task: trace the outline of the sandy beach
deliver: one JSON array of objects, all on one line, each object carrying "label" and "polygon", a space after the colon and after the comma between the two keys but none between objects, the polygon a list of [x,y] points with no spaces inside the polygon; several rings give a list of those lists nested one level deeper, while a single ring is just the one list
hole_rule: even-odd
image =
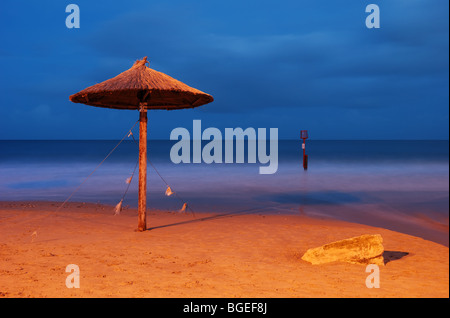
[{"label": "sandy beach", "polygon": [[[289,215],[264,215],[257,212],[225,215],[211,214],[182,214],[164,211],[149,211],[147,217],[150,230],[136,233],[137,212],[132,208],[114,217],[111,206],[83,203],[69,203],[58,212],[54,212],[61,203],[43,202],[0,202],[0,297],[232,297],[296,298],[301,297],[449,297],[449,251],[448,247],[416,237],[384,229],[332,220]],[[382,234],[386,266],[380,267],[380,288],[367,288],[365,266],[343,263],[313,265],[300,259],[307,249],[362,234]],[[65,283],[67,275],[66,266],[70,264],[77,264],[80,270],[80,288],[67,288]]]}]

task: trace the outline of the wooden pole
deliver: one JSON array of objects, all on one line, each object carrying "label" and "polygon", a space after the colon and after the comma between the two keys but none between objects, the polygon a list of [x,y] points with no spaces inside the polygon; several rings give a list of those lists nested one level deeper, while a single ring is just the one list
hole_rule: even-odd
[{"label": "wooden pole", "polygon": [[147,227],[146,224],[146,197],[147,187],[146,183],[147,179],[147,109],[141,109],[139,119],[140,123],[139,134],[139,178],[138,201],[138,231],[145,231]]}]

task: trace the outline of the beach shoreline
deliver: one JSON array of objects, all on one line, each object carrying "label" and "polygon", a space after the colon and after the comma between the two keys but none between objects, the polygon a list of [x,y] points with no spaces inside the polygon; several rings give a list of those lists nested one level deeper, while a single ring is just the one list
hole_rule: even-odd
[{"label": "beach shoreline", "polygon": [[[113,207],[94,203],[70,202],[56,212],[62,202],[10,201],[0,203],[0,270],[2,278],[0,285],[0,297],[68,297],[150,297],[154,298],[213,297],[239,298],[243,297],[284,298],[337,297],[449,297],[449,250],[446,246],[417,237],[376,227],[325,218],[313,218],[307,215],[265,214],[257,211],[219,214],[215,213],[188,214],[164,211],[149,210],[147,215],[148,231],[137,233],[137,209],[126,209],[119,215],[114,215]],[[367,288],[365,283],[367,274],[364,266],[345,263],[312,265],[300,258],[310,248],[364,234],[379,234],[383,237],[386,265],[380,268],[380,288]],[[65,282],[68,275],[66,266],[75,263],[80,269],[80,288],[67,288]]]}]

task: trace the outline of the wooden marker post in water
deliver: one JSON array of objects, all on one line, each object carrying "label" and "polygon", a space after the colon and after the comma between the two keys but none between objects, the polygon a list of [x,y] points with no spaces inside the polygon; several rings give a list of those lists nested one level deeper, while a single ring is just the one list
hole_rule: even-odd
[{"label": "wooden marker post in water", "polygon": [[133,66],[129,69],[112,78],[89,87],[69,97],[71,101],[77,103],[81,103],[93,106],[118,109],[140,110],[139,163],[138,216],[138,231],[144,231],[147,229],[146,222],[146,207],[147,151],[147,110],[154,109],[174,110],[179,109],[194,108],[211,102],[214,100],[212,96],[189,86],[165,74],[152,69],[147,66],[148,62],[146,57],[135,62]]},{"label": "wooden marker post in water", "polygon": [[303,150],[303,164],[304,170],[307,170],[308,166],[308,157],[306,154],[306,139],[308,138],[308,134],[307,130],[301,130],[301,137],[303,140],[302,148]]}]

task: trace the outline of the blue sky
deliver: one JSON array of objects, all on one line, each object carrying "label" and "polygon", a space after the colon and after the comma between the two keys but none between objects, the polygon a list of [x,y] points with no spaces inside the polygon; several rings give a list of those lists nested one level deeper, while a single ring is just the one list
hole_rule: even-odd
[{"label": "blue sky", "polygon": [[[114,76],[132,66],[135,60],[148,55],[151,67],[214,96],[213,103],[194,109],[174,111],[150,111],[149,116],[149,139],[169,139],[170,131],[178,126],[192,129],[192,119],[201,119],[203,128],[250,127],[279,128],[279,138],[298,139],[300,129],[308,129],[311,139],[448,139],[449,123],[449,41],[449,2],[445,0],[334,1],[330,0],[254,1],[77,1],[4,1],[0,2],[0,59],[1,67],[0,104],[0,139],[120,139],[138,118],[138,111],[104,109],[71,103],[69,95]],[[370,2],[380,6],[381,29],[367,29],[365,8]],[[80,29],[66,29],[66,5],[74,3],[81,7]]]}]

